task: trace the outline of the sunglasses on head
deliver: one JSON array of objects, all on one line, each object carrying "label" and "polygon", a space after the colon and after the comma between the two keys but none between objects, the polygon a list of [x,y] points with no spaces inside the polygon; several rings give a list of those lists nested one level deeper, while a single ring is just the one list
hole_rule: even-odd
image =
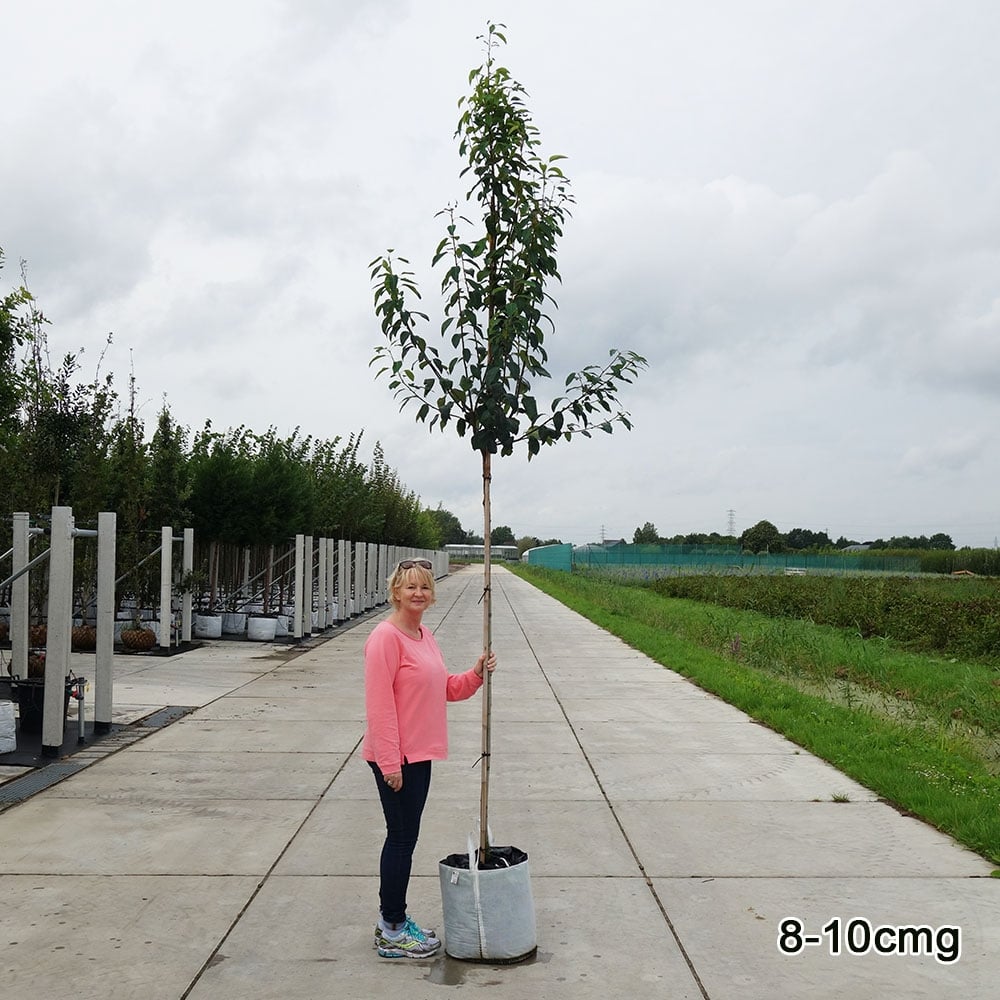
[{"label": "sunglasses on head", "polygon": [[425,568],[423,569],[432,570],[432,562],[426,559],[409,559],[398,562],[398,568],[403,569],[410,569],[416,567]]}]

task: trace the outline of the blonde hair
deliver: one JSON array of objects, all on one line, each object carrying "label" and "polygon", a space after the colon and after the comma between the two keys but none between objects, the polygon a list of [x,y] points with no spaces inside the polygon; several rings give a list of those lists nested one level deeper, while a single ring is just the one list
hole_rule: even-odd
[{"label": "blonde hair", "polygon": [[431,592],[431,598],[429,604],[433,604],[436,600],[435,579],[432,571],[420,566],[413,566],[406,568],[397,565],[387,582],[390,602],[397,610],[400,604],[399,592],[405,584],[412,580],[429,585]]}]

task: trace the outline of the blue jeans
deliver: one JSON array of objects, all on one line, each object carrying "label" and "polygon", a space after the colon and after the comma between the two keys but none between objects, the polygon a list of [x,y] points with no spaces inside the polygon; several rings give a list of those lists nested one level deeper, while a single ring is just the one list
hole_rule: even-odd
[{"label": "blue jeans", "polygon": [[412,862],[412,857],[418,838],[422,814],[429,790],[431,775],[431,761],[414,762],[402,765],[403,785],[397,793],[385,784],[383,773],[375,762],[369,762],[374,774],[385,819],[387,834],[381,853],[380,866],[380,904],[383,921],[397,925],[405,921],[407,909],[406,897]]}]

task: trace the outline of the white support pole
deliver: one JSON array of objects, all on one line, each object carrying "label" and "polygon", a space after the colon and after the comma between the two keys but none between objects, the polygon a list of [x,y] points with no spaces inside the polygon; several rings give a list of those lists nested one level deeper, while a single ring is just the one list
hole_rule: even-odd
[{"label": "white support pole", "polygon": [[305,568],[304,581],[305,589],[303,605],[303,635],[307,637],[311,636],[312,630],[312,617],[315,579],[314,570],[314,544],[312,535],[305,535]]},{"label": "white support pole", "polygon": [[327,567],[326,563],[327,555],[326,538],[320,537],[318,541],[318,574],[317,609],[318,613],[317,622],[318,628],[321,632],[326,628],[327,608]]},{"label": "white support pole", "polygon": [[337,587],[336,575],[337,565],[337,555],[334,549],[332,538],[323,538],[326,548],[326,610],[325,627],[329,628],[334,622],[333,603],[336,599]]},{"label": "white support pole", "polygon": [[57,757],[63,742],[65,717],[64,703],[65,679],[68,673],[71,642],[73,578],[73,552],[74,548],[72,507],[52,507],[49,567],[49,590],[42,736],[42,756]]},{"label": "white support pole", "polygon": [[294,607],[292,635],[295,640],[301,639],[303,634],[302,623],[302,617],[304,601],[304,561],[305,537],[298,533],[295,537],[295,565],[294,588]]},{"label": "white support pole", "polygon": [[[12,584],[12,596],[10,626],[10,634],[12,646],[11,668],[13,674],[23,678],[27,677],[27,666],[29,642],[29,573],[25,573]],[[30,556],[30,515],[25,512],[13,513],[13,558],[12,569],[15,574],[28,564]]]},{"label": "white support pole", "polygon": [[115,597],[116,539],[116,514],[112,512],[100,512],[98,516],[97,610],[96,615],[95,692],[94,697],[95,733],[110,732],[112,722],[113,688],[114,609]]},{"label": "white support pole", "polygon": [[364,543],[353,543],[353,577],[352,581],[353,591],[353,614],[360,614],[363,610],[364,568]]},{"label": "white support pole", "polygon": [[377,545],[374,543],[368,543],[366,557],[366,610],[370,609],[374,606],[375,574],[377,567]]},{"label": "white support pole", "polygon": [[161,526],[161,548],[159,616],[159,646],[163,649],[169,649],[171,644],[172,618],[172,568],[173,530],[172,526]]},{"label": "white support pole", "polygon": [[330,538],[330,561],[328,565],[330,572],[330,624],[335,625],[343,617],[343,613],[340,609],[340,588],[337,584],[337,579],[340,572],[340,563],[337,557],[338,553],[337,541]]},{"label": "white support pole", "polygon": [[[387,579],[391,575],[401,558],[398,547],[396,546],[391,546],[389,552],[389,561],[387,565],[386,572]],[[387,590],[387,600],[388,598],[388,588]]]},{"label": "white support pole", "polygon": [[336,554],[335,541],[329,537],[326,541],[327,547],[327,616],[326,623],[328,627],[333,626],[336,622]]},{"label": "white support pole", "polygon": [[350,586],[349,582],[350,556],[349,543],[341,538],[338,542],[338,583],[337,587],[338,599],[338,621],[346,621],[351,617],[350,605]]},{"label": "white support pole", "polygon": [[355,609],[362,614],[367,611],[368,605],[367,589],[368,585],[368,543],[358,543],[358,558],[359,566],[358,570],[355,596],[356,600]]},{"label": "white support pole", "polygon": [[[181,642],[190,643],[192,636],[193,596],[191,590],[186,590],[182,596],[182,609]],[[183,532],[182,565],[182,574],[187,577],[193,570],[194,548],[194,528],[185,528]]]},{"label": "white support pole", "polygon": [[390,548],[387,544],[380,547],[380,559],[378,577],[377,582],[378,586],[379,604],[385,604],[387,600],[387,580],[389,573]]}]

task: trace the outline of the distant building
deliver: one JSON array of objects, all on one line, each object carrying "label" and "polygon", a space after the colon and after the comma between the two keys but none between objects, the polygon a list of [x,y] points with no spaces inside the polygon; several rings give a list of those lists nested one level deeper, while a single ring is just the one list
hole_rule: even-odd
[{"label": "distant building", "polygon": [[[485,546],[481,544],[448,544],[443,547],[450,558],[463,559],[483,559]],[[508,560],[517,561],[519,557],[518,545],[490,545],[491,560]]]}]

